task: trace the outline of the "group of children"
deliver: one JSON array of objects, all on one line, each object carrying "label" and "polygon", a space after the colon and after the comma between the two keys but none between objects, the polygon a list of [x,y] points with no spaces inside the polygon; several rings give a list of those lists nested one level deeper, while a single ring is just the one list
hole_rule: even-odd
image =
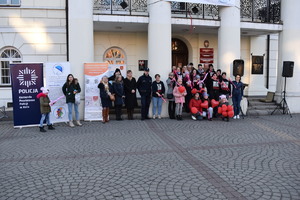
[{"label": "group of children", "polygon": [[[170,90],[175,98],[169,98],[169,117],[172,119],[182,120],[182,108],[185,107],[185,111],[191,114],[192,119],[199,120],[206,118],[211,121],[213,117],[221,116],[223,120],[227,119],[228,122],[230,118],[239,119],[240,106],[240,102],[243,95],[243,85],[240,81],[240,77],[238,74],[235,81],[231,81],[227,76],[226,72],[222,72],[219,68],[216,72],[212,64],[203,66],[199,64],[197,69],[194,68],[192,62],[188,66],[180,67],[172,66],[173,71],[169,73],[169,77],[167,81],[169,94],[166,95],[170,97]],[[230,98],[232,98],[234,106],[229,105],[228,100]]]}]

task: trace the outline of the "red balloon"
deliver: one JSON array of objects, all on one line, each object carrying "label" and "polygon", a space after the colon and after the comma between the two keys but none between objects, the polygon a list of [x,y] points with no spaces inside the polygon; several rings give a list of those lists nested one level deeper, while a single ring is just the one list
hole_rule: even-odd
[{"label": "red balloon", "polygon": [[213,99],[211,100],[212,108],[213,108],[219,105],[219,102]]},{"label": "red balloon", "polygon": [[180,86],[178,89],[178,90],[180,93],[184,93],[185,91],[185,87],[184,86]]},{"label": "red balloon", "polygon": [[198,109],[196,107],[192,107],[191,109],[191,113],[194,114],[198,113]]},{"label": "red balloon", "polygon": [[222,114],[225,118],[226,117],[228,116],[227,112],[222,112]]},{"label": "red balloon", "polygon": [[222,106],[222,111],[225,112],[227,111],[227,107],[224,103]]},{"label": "red balloon", "polygon": [[234,116],[234,112],[231,110],[232,111],[228,111],[228,117],[232,118]]},{"label": "red balloon", "polygon": [[192,89],[191,93],[194,94],[195,94],[199,91],[195,88],[193,89]]},{"label": "red balloon", "polygon": [[218,107],[218,114],[222,114],[222,108],[220,107]]},{"label": "red balloon", "polygon": [[208,101],[203,101],[205,102],[201,103],[201,107],[207,109],[208,107]]},{"label": "red balloon", "polygon": [[228,105],[227,108],[228,111],[233,111],[233,106],[232,105]]}]

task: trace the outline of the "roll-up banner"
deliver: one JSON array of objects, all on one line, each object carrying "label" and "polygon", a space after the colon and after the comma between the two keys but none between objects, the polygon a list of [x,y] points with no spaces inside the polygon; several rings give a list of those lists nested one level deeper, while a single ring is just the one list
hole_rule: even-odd
[{"label": "roll-up banner", "polygon": [[84,65],[85,81],[85,105],[84,120],[87,121],[102,120],[102,109],[101,105],[100,92],[98,88],[98,84],[99,84],[103,76],[107,76],[108,77],[112,76],[117,68],[120,69],[122,75],[126,77],[126,66],[124,65],[110,65],[107,63],[85,63]]},{"label": "roll-up banner", "polygon": [[44,64],[45,70],[45,84],[48,89],[49,89],[49,93],[48,95],[50,100],[52,101],[56,101],[54,105],[51,107],[51,111],[50,120],[52,123],[65,122],[69,121],[68,118],[68,106],[67,106],[65,97],[62,91],[62,87],[66,81],[67,79],[68,74],[70,74],[70,63],[68,62],[63,62],[61,63],[46,63]]},{"label": "roll-up banner", "polygon": [[41,117],[40,110],[40,106],[39,99],[36,98],[37,94],[41,92],[40,89],[43,85],[43,63],[21,63],[19,64],[10,64],[11,77],[12,87],[13,105],[14,127],[22,127],[29,126],[38,125]]}]

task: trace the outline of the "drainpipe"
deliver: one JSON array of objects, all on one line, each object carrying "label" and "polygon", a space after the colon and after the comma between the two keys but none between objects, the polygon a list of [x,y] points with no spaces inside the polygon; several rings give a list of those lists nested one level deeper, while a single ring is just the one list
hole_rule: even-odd
[{"label": "drainpipe", "polygon": [[266,69],[267,76],[266,79],[266,88],[269,89],[269,69],[270,65],[269,67],[270,63],[270,35],[267,35],[267,59],[266,66],[267,64]]},{"label": "drainpipe", "polygon": [[67,61],[69,61],[69,6],[68,1],[70,0],[64,0],[66,1],[65,5],[66,19],[66,47]]}]

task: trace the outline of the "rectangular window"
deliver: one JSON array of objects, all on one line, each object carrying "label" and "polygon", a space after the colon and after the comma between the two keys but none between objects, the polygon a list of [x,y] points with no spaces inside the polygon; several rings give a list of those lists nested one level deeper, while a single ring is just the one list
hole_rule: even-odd
[{"label": "rectangular window", "polygon": [[[0,72],[0,85],[4,86],[9,85],[7,86],[11,85],[11,77],[10,68],[9,63],[10,65],[9,61],[1,61]],[[14,63],[22,63],[19,61],[13,61],[15,62],[11,62]]]},{"label": "rectangular window", "polygon": [[21,4],[21,0],[0,0],[0,6],[20,6]]}]

